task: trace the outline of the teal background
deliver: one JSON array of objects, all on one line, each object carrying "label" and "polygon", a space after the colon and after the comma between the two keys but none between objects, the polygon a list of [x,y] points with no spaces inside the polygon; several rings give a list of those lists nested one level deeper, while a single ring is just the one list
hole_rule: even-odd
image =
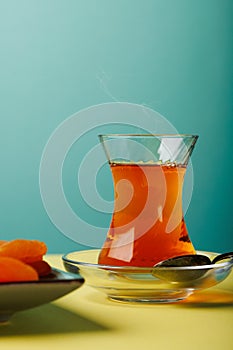
[{"label": "teal background", "polygon": [[[148,106],[165,116],[180,133],[194,133],[200,136],[192,157],[195,180],[193,196],[186,218],[191,238],[197,249],[220,251],[233,250],[232,175],[233,121],[232,117],[233,58],[232,25],[233,0],[95,0],[0,0],[0,116],[1,120],[0,137],[1,151],[0,214],[0,239],[29,238],[45,240],[51,253],[61,253],[83,247],[67,238],[52,224],[43,206],[39,189],[39,166],[43,150],[48,139],[57,126],[71,115],[84,108],[105,102],[124,101]],[[82,215],[90,216],[87,207]],[[72,191],[71,181],[66,192]],[[106,182],[110,182],[106,172]]]}]

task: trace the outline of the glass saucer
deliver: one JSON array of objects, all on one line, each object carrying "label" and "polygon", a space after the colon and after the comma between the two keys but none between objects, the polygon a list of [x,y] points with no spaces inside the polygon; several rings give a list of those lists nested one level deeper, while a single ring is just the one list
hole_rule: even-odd
[{"label": "glass saucer", "polygon": [[[73,273],[81,274],[85,280],[86,284],[106,294],[108,298],[112,300],[126,302],[149,303],[163,303],[176,302],[185,299],[196,291],[211,287],[221,282],[230,274],[232,266],[229,262],[191,267],[157,267],[115,266],[101,265],[97,263],[100,250],[93,249],[73,252],[67,254],[62,257],[63,263],[66,270]],[[207,255],[211,260],[218,254],[203,252],[197,253]]]}]

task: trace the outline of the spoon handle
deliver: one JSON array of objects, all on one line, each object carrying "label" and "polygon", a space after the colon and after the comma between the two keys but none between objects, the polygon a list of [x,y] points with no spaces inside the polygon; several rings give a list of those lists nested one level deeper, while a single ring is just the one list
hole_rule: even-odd
[{"label": "spoon handle", "polygon": [[229,262],[233,264],[233,252],[226,252],[228,253],[224,253],[217,256],[212,260],[212,264],[216,264],[215,263],[225,259],[230,259],[230,261]]}]

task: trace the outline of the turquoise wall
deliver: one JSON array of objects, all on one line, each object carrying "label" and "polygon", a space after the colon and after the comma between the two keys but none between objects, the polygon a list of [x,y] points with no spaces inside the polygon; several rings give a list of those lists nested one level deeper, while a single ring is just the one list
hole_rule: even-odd
[{"label": "turquoise wall", "polygon": [[[198,249],[217,251],[233,250],[232,175],[233,119],[232,110],[232,62],[233,56],[232,29],[233,4],[232,0],[92,0],[0,0],[0,107],[1,127],[0,131],[1,161],[0,202],[1,207],[0,226],[0,239],[12,239],[18,237],[41,239],[47,243],[50,253],[63,252],[83,247],[64,236],[51,222],[42,204],[39,185],[39,169],[42,152],[52,132],[71,115],[84,108],[102,103],[120,101],[146,105],[164,115],[180,133],[194,133],[200,136],[192,158],[194,173],[194,191],[186,219],[192,241]],[[67,186],[67,193],[72,191],[72,179]],[[67,166],[66,175],[67,181],[72,167]],[[90,216],[87,207],[83,215]],[[110,181],[106,171],[106,181]]]}]

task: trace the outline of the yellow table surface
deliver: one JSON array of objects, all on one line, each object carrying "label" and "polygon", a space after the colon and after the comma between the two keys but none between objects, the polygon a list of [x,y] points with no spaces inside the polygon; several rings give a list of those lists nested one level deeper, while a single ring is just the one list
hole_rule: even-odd
[{"label": "yellow table surface", "polygon": [[[121,303],[108,300],[104,294],[85,285],[79,289],[51,303],[28,310],[16,313],[8,324],[0,325],[0,346],[2,350],[15,349],[19,350],[50,349],[63,350],[82,349],[120,350],[177,349],[193,349],[197,350],[208,349],[219,349],[224,350],[233,349],[233,272],[229,277],[218,286],[192,296],[187,301],[172,304],[138,305]],[[63,269],[61,255],[49,255],[45,258],[52,266]]]}]

